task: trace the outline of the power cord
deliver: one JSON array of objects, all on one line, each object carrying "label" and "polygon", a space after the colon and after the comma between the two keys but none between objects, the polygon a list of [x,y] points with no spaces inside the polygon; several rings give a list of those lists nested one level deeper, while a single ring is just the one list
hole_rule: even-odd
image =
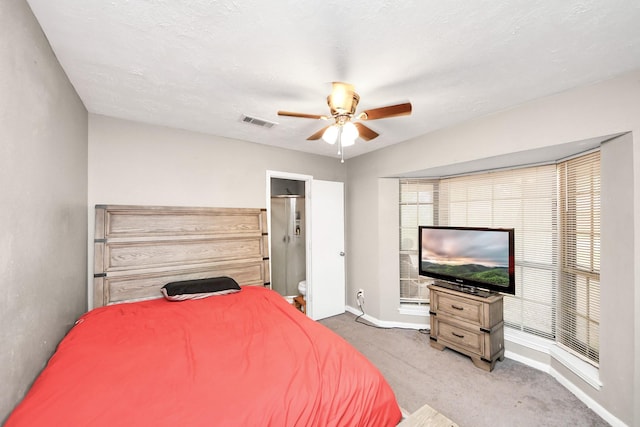
[{"label": "power cord", "polygon": [[[416,330],[412,328],[392,327],[384,327],[368,323],[365,323],[365,321],[359,320],[365,315],[364,304],[364,297],[359,292],[356,298],[357,303],[362,313],[353,320],[357,323],[370,327],[378,329],[391,329],[412,330]],[[430,333],[430,328],[424,328],[422,329],[418,329],[417,331],[422,334],[429,335]]]}]

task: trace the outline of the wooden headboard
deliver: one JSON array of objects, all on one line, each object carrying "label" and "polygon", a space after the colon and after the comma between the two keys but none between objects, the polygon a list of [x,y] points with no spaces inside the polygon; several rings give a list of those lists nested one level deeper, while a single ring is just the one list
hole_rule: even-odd
[{"label": "wooden headboard", "polygon": [[253,285],[268,286],[270,279],[266,210],[246,208],[205,208],[109,205],[95,205],[94,308],[115,303],[161,297],[160,288],[165,284],[173,281],[222,276],[232,277],[241,285]]}]

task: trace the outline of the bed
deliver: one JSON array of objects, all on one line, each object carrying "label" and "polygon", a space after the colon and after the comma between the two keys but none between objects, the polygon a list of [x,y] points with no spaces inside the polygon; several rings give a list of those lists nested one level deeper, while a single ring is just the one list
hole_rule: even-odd
[{"label": "bed", "polygon": [[[393,391],[377,369],[348,343],[322,325],[309,319],[268,286],[268,243],[264,210],[119,206],[97,206],[96,213],[94,308],[79,318],[26,395],[7,420],[6,427],[43,425],[104,426],[122,425],[153,426],[394,426],[402,419]],[[232,292],[190,293],[189,285],[215,280],[239,284]],[[174,301],[160,296],[163,289],[181,289],[182,300]]]}]

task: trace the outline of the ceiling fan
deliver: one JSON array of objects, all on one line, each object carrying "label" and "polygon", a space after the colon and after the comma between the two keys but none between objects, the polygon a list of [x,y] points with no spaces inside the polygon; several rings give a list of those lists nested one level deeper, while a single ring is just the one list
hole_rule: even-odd
[{"label": "ceiling fan", "polygon": [[309,140],[316,140],[321,138],[332,145],[338,142],[338,155],[342,155],[342,148],[354,144],[356,138],[360,137],[366,141],[376,138],[379,134],[363,124],[353,120],[374,120],[411,114],[412,108],[411,102],[366,110],[359,113],[355,113],[360,97],[355,91],[353,85],[341,82],[332,82],[332,93],[327,98],[327,103],[330,109],[330,115],[321,115],[282,111],[278,111],[278,115],[313,119],[334,120],[333,124],[326,126],[307,138]]}]

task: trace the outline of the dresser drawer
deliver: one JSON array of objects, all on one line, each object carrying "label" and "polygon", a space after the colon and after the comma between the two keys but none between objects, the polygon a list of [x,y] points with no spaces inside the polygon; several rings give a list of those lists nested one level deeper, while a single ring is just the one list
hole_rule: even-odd
[{"label": "dresser drawer", "polygon": [[454,295],[439,293],[436,297],[435,311],[439,314],[441,313],[453,316],[467,321],[477,325],[482,325],[483,302],[458,297]]},{"label": "dresser drawer", "polygon": [[440,343],[462,351],[476,354],[481,356],[484,355],[484,346],[485,334],[480,331],[472,331],[436,318],[435,326],[436,332],[435,338]]}]

